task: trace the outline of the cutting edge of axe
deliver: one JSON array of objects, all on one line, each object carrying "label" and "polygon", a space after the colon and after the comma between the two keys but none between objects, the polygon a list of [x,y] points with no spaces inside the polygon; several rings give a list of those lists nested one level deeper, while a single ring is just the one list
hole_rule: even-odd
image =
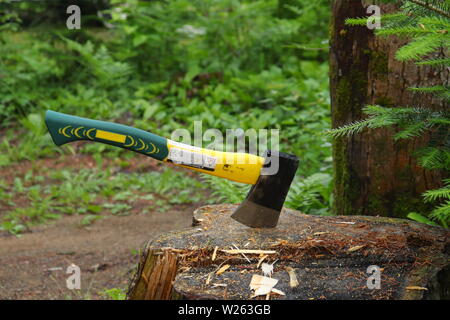
[{"label": "cutting edge of axe", "polygon": [[[284,202],[298,166],[298,160],[296,156],[274,151],[268,151],[264,157],[246,153],[225,152],[195,147],[170,140],[143,130],[120,124],[83,118],[48,110],[45,116],[45,122],[54,143],[59,146],[68,143],[81,140],[99,142],[119,147],[146,155],[160,161],[171,162],[175,165],[238,182],[253,185],[246,198],[232,215],[235,220],[250,227],[269,228],[276,226]],[[268,173],[268,167],[277,160],[278,170],[274,173]]]}]

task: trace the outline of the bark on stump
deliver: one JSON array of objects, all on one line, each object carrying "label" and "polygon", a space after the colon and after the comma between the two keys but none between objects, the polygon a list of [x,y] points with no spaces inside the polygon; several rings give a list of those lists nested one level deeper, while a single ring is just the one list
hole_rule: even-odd
[{"label": "bark on stump", "polygon": [[[303,214],[295,210],[283,209],[278,226],[272,229],[255,229],[244,226],[229,218],[237,206],[233,205],[203,206],[194,212],[193,228],[162,235],[149,242],[145,248],[136,275],[129,286],[128,299],[249,299],[251,295],[249,284],[253,274],[263,275],[257,266],[260,256],[252,254],[230,254],[220,250],[243,249],[273,250],[263,262],[270,263],[276,260],[272,277],[279,280],[275,288],[284,292],[286,296],[271,294],[270,299],[450,299],[450,232],[444,229],[401,219],[381,217],[353,216],[340,216],[322,217]],[[367,288],[367,269],[371,264],[381,267],[381,289],[371,289]],[[297,287],[290,287],[289,267],[293,269],[299,282]],[[229,268],[220,275],[215,274],[219,267],[229,264]],[[216,247],[216,259],[211,261]],[[254,299],[266,299],[265,295]]]}]

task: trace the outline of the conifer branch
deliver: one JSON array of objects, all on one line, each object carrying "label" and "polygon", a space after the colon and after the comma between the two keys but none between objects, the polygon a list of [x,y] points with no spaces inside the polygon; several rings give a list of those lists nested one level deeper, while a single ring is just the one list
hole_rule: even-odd
[{"label": "conifer branch", "polygon": [[429,3],[427,1],[417,0],[408,0],[408,1],[417,5],[423,7],[427,9],[435,12],[448,18],[450,18],[450,13],[445,11],[439,8],[433,6]]}]

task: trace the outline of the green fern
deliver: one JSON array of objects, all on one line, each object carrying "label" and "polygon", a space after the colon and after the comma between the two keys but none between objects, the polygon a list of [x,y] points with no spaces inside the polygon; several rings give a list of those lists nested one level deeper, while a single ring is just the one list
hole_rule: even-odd
[{"label": "green fern", "polygon": [[419,61],[416,62],[417,65],[427,65],[437,67],[447,66],[450,65],[450,58],[442,58],[438,59],[431,59]]},{"label": "green fern", "polygon": [[439,221],[443,227],[448,228],[448,226],[450,219],[450,199],[443,204],[439,206],[434,210],[431,212],[430,217],[433,220]]},{"label": "green fern", "polygon": [[332,191],[331,184],[332,176],[325,173],[317,173],[303,179],[297,176],[294,180],[286,200],[285,205],[286,207],[304,211],[312,214],[327,215],[331,214],[328,208],[330,204]]},{"label": "green fern", "polygon": [[423,194],[424,198],[426,202],[434,202],[439,201],[442,203],[433,210],[429,216],[432,220],[439,221],[443,226],[447,228],[450,220],[450,179],[446,179],[444,182],[444,187],[437,189],[429,190]]},{"label": "green fern", "polygon": [[418,161],[421,166],[427,169],[445,169],[442,167],[446,166],[446,159],[450,154],[450,150],[444,148],[428,147],[420,149],[416,153],[418,157]]},{"label": "green fern", "polygon": [[[328,209],[330,204],[332,191],[331,186],[332,175],[324,173],[317,173],[303,179],[298,176],[294,179],[285,203],[286,207],[298,210],[304,210],[311,214],[327,215],[331,214]],[[213,199],[209,203],[225,202],[228,203],[239,203],[243,201],[249,190],[250,186],[237,183],[221,178],[204,174],[201,179],[208,185],[208,187],[212,192]]]},{"label": "green fern", "polygon": [[241,184],[224,179],[209,175],[202,174],[202,179],[208,186],[212,192],[213,198],[208,202],[215,203],[221,202],[234,203],[240,203],[244,199],[250,188],[250,185]]},{"label": "green fern", "polygon": [[437,200],[445,199],[450,200],[450,179],[445,179],[444,182],[445,186],[439,189],[430,190],[426,191],[423,195],[425,199],[425,201],[432,202],[436,201]]},{"label": "green fern", "polygon": [[433,35],[429,35],[415,38],[412,42],[400,48],[396,53],[396,58],[401,61],[413,60],[417,60],[426,55],[434,52],[444,44],[441,35],[435,34],[431,34]]}]

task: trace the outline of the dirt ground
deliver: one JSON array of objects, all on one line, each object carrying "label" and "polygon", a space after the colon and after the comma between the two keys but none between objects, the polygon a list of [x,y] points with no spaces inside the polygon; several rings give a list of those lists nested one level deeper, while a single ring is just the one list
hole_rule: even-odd
[{"label": "dirt ground", "polygon": [[[53,223],[35,227],[31,233],[26,233],[19,237],[4,233],[0,234],[0,299],[101,299],[106,297],[99,292],[106,289],[115,288],[127,288],[128,282],[138,261],[139,251],[145,242],[162,232],[189,227],[192,221],[192,212],[194,208],[186,205],[166,212],[142,215],[118,216],[109,216],[87,227],[79,228],[80,216],[65,216]],[[66,284],[66,279],[71,275],[66,273],[67,267],[73,263],[81,268],[81,290],[68,290]]]},{"label": "dirt ground", "polygon": [[[34,226],[18,237],[5,231],[0,231],[0,299],[102,299],[109,298],[100,292],[112,288],[127,289],[129,280],[139,259],[139,251],[147,241],[161,233],[189,227],[192,222],[192,211],[201,204],[175,205],[165,212],[150,212],[146,214],[139,214],[139,203],[135,203],[130,215],[120,216],[105,214],[103,218],[88,226],[81,226],[82,215],[67,216],[63,215],[59,219],[40,225]],[[92,157],[84,155],[72,155],[50,159],[42,159],[34,161],[26,161],[0,169],[0,178],[9,183],[17,176],[22,176],[29,170],[41,175],[44,170],[67,168],[92,168],[97,165]],[[130,166],[121,171],[144,173],[161,169],[157,161],[143,156],[130,159]],[[81,290],[69,290],[66,285],[66,279],[72,275],[65,272],[72,263],[81,268]],[[103,167],[114,166],[114,161],[106,158]],[[11,208],[0,205],[0,215]],[[14,202],[22,206],[25,199],[16,198]],[[187,175],[196,176],[191,172],[186,172]],[[173,168],[177,168],[169,164]]]}]

